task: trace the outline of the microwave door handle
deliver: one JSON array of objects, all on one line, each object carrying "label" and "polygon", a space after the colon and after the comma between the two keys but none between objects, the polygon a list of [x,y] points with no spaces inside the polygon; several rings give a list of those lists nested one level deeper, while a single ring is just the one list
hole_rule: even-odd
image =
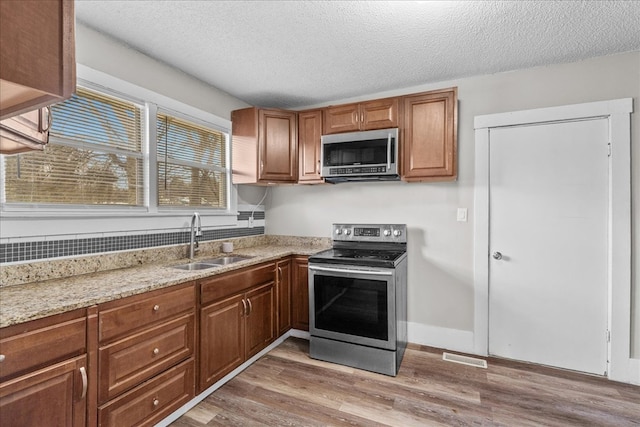
[{"label": "microwave door handle", "polygon": [[328,272],[348,274],[355,274],[374,275],[381,276],[381,275],[390,276],[394,274],[390,271],[377,271],[363,270],[347,269],[331,268],[323,267],[309,266],[308,269],[310,270]]},{"label": "microwave door handle", "polygon": [[388,134],[387,153],[387,172],[391,170],[391,149],[392,141],[391,143],[392,138],[391,133]]}]

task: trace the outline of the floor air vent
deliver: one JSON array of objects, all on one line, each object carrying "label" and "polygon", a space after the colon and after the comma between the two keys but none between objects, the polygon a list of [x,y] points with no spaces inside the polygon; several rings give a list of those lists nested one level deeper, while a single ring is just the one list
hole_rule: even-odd
[{"label": "floor air vent", "polygon": [[487,364],[486,360],[465,356],[443,352],[443,360],[446,361],[477,367],[482,368],[487,368]]}]

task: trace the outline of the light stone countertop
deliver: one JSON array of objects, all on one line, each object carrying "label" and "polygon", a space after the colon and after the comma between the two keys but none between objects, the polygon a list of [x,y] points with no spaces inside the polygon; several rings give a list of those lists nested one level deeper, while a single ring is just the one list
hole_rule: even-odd
[{"label": "light stone countertop", "polygon": [[[114,300],[190,281],[223,273],[292,255],[310,255],[331,247],[325,239],[311,239],[307,241],[297,238],[276,240],[262,245],[240,248],[229,254],[216,253],[213,256],[232,255],[241,255],[254,257],[230,265],[195,271],[188,271],[172,268],[172,266],[189,262],[186,258],[128,267],[14,285],[0,287],[0,327],[4,327]],[[212,257],[212,254],[198,256],[196,260]]]}]

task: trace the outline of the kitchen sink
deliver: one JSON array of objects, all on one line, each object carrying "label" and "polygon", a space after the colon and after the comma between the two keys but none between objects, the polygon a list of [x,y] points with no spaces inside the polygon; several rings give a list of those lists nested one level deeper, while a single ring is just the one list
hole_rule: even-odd
[{"label": "kitchen sink", "polygon": [[189,271],[194,271],[201,270],[223,266],[249,259],[254,258],[250,256],[225,256],[221,257],[201,260],[179,265],[173,266],[173,268]]},{"label": "kitchen sink", "polygon": [[198,262],[216,265],[220,266],[222,265],[226,265],[242,261],[253,258],[254,257],[248,256],[226,256],[222,257],[209,259],[206,259]]},{"label": "kitchen sink", "polygon": [[173,266],[171,267],[178,269],[190,271],[202,270],[212,268],[220,267],[220,264],[212,264],[200,262],[192,262],[190,263]]}]

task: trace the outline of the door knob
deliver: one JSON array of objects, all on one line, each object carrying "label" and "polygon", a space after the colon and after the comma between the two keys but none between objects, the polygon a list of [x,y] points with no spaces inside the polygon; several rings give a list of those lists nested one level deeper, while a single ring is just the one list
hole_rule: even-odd
[{"label": "door knob", "polygon": [[501,260],[502,258],[502,254],[499,252],[497,251],[492,254],[492,257],[497,260]]}]

